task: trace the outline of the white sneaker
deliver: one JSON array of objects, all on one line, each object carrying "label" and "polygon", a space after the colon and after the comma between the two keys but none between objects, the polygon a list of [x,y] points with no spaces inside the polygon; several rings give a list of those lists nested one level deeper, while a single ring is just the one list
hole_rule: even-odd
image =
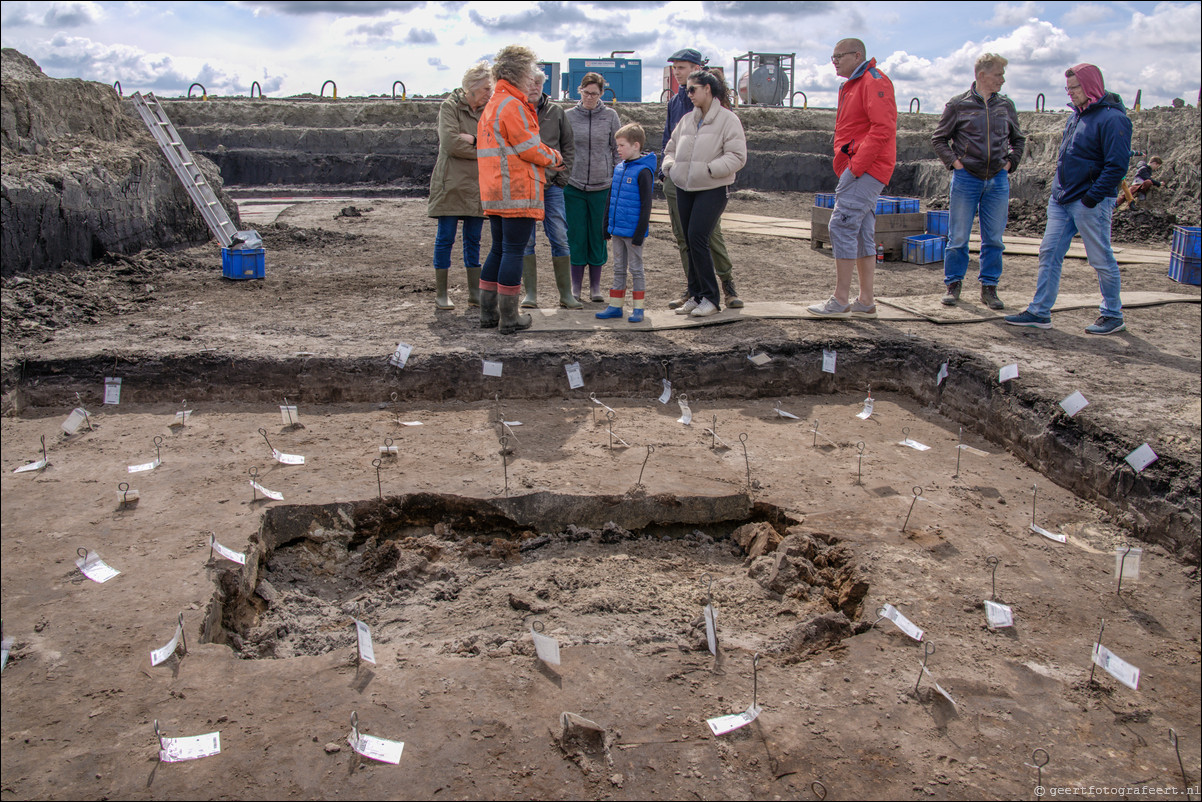
[{"label": "white sneaker", "polygon": [[693,298],[689,298],[683,305],[674,310],[676,315],[688,315],[699,306],[698,302]]},{"label": "white sneaker", "polygon": [[694,308],[690,313],[690,317],[704,317],[716,314],[719,310],[717,306],[708,299],[703,299],[701,303]]},{"label": "white sneaker", "polygon": [[808,311],[812,314],[825,317],[840,318],[845,318],[849,317],[852,309],[851,304],[841,304],[832,295],[825,304],[819,305],[812,305],[808,307]]}]

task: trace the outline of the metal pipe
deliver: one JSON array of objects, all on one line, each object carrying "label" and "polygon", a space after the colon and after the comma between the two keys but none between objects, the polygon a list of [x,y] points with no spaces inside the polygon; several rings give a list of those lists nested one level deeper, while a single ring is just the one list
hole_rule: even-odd
[{"label": "metal pipe", "polygon": [[335,82],[332,80],[327,80],[322,84],[319,96],[320,97],[324,98],[324,91],[326,86],[329,85],[332,87],[332,99],[337,99],[337,88]]},{"label": "metal pipe", "polygon": [[122,88],[119,81],[114,81],[113,86],[116,92],[118,93],[119,97],[123,96]]},{"label": "metal pipe", "polygon": [[395,80],[392,86],[392,95],[393,99],[396,99],[396,87],[399,83],[402,89],[402,94],[401,99],[405,101],[407,93],[406,87],[403,81],[399,80]]},{"label": "metal pipe", "polygon": [[910,113],[920,113],[921,103],[918,97],[913,97],[910,102],[910,108],[909,106]]},{"label": "metal pipe", "polygon": [[263,96],[263,92],[261,86],[258,81],[254,81],[251,86],[250,93],[251,100],[255,98],[255,89],[258,88],[259,92],[259,97],[262,98]]},{"label": "metal pipe", "polygon": [[794,105],[794,99],[796,95],[801,94],[803,98],[803,110],[808,108],[808,98],[805,92],[800,90],[796,90],[793,94],[790,99],[791,106]]},{"label": "metal pipe", "polygon": [[1045,110],[1046,102],[1046,96],[1042,93],[1038,93],[1035,103],[1035,109],[1037,112],[1041,112]]},{"label": "metal pipe", "polygon": [[200,87],[202,92],[201,100],[207,100],[207,92],[204,86],[197,82],[195,82],[189,87],[187,96],[190,100],[192,97],[192,90],[197,87]]}]

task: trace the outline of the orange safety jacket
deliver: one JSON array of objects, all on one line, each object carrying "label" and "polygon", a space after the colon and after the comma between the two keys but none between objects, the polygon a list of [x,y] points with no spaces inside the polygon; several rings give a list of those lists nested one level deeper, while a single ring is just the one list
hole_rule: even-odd
[{"label": "orange safety jacket", "polygon": [[487,215],[544,219],[543,191],[546,180],[543,167],[562,167],[563,161],[559,152],[543,144],[540,138],[537,111],[514,85],[503,79],[498,81],[493,95],[485,107],[478,123],[477,150],[480,189],[483,211]]}]

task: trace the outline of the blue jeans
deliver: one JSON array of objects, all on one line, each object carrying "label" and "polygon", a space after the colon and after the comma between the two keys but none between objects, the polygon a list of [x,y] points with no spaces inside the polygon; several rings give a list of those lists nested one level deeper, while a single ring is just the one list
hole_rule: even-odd
[{"label": "blue jeans", "polygon": [[[567,230],[566,211],[563,188],[547,184],[544,190],[544,207],[545,215],[543,223],[543,230],[550,244],[552,257],[569,256],[569,248]],[[532,233],[524,255],[535,255],[536,234]]]},{"label": "blue jeans", "polygon": [[518,287],[521,283],[523,260],[523,249],[533,235],[536,219],[526,217],[503,217],[494,215],[489,217],[492,240],[490,251],[484,263],[481,278],[481,282],[495,282],[501,286]]},{"label": "blue jeans", "polygon": [[456,237],[459,221],[463,220],[463,256],[465,267],[471,268],[480,267],[480,244],[484,218],[467,216],[462,217],[448,216],[439,216],[438,220],[434,251],[434,268],[444,270],[450,267],[451,253]]},{"label": "blue jeans", "polygon": [[1120,292],[1120,271],[1111,246],[1111,224],[1115,201],[1114,197],[1104,199],[1090,210],[1079,200],[1063,205],[1050,198],[1047,209],[1047,222],[1039,253],[1039,272],[1035,295],[1027,310],[1033,314],[1045,318],[1049,316],[1058,294],[1063,259],[1076,233],[1080,232],[1090,266],[1097,272],[1103,302],[1100,307],[1100,315],[1122,319]]},{"label": "blue jeans", "polygon": [[949,203],[949,237],[944,260],[945,284],[961,281],[965,278],[969,260],[969,240],[974,218],[979,216],[981,236],[979,282],[985,286],[997,286],[1002,273],[1003,235],[1008,219],[1009,173],[1004,169],[988,180],[983,181],[964,169],[954,171],[951,181]]}]

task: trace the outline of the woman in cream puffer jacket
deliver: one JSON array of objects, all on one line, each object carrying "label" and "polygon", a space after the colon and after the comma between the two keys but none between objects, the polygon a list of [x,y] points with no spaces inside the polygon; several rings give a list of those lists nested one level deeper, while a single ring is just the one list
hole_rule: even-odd
[{"label": "woman in cream puffer jacket", "polygon": [[689,75],[687,87],[695,108],[678,123],[665,150],[663,170],[675,183],[682,226],[686,233],[689,251],[688,292],[691,299],[675,312],[700,318],[717,313],[720,296],[709,245],[710,236],[727,203],[727,188],[735,182],[737,172],[747,161],[746,139],[741,121],[729,107],[729,93],[723,79],[715,73],[702,70]]}]

